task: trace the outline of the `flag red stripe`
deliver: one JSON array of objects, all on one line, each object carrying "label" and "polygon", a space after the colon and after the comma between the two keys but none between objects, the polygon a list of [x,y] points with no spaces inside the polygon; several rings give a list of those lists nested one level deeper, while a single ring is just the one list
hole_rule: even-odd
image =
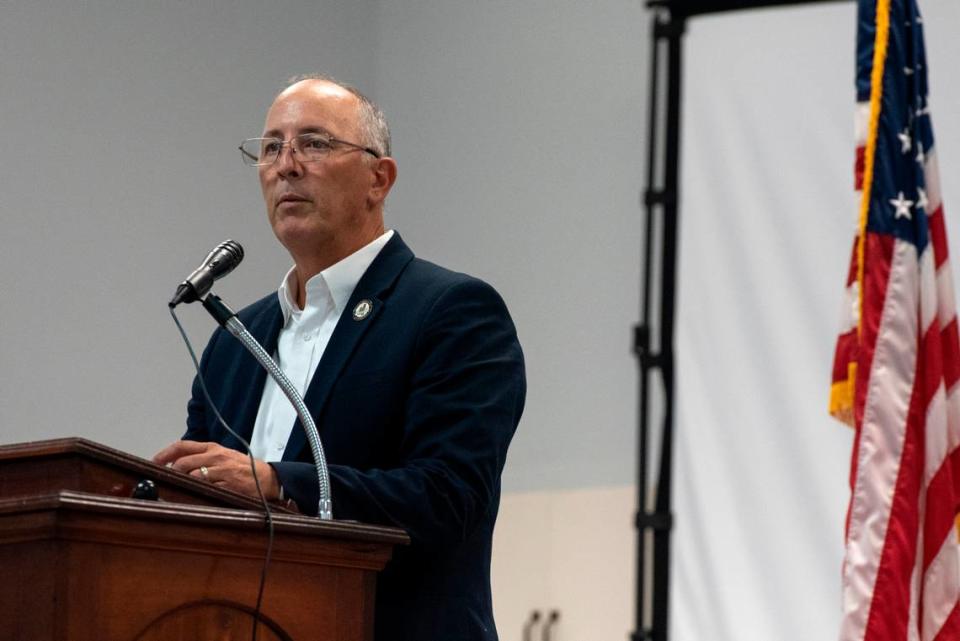
[{"label": "flag red stripe", "polygon": [[919,532],[919,494],[923,475],[925,406],[922,402],[924,395],[918,382],[923,359],[917,358],[916,372],[907,415],[903,446],[884,544],[876,579],[864,638],[873,641],[902,641],[907,638],[910,607],[910,580],[915,562],[917,537]]},{"label": "flag red stripe", "polygon": [[930,236],[934,251],[934,261],[938,270],[948,257],[948,249],[943,209],[941,204],[928,218],[928,225]]},{"label": "flag red stripe", "polygon": [[837,382],[846,380],[849,374],[848,365],[855,357],[855,352],[857,344],[857,329],[854,328],[849,331],[839,336],[837,342],[834,360],[832,381]]},{"label": "flag red stripe", "polygon": [[858,373],[854,395],[854,408],[855,424],[861,425],[868,381],[876,346],[876,341],[885,300],[895,240],[892,236],[867,232],[864,245],[864,275],[860,329],[858,361]]},{"label": "flag red stripe", "polygon": [[960,447],[952,452],[945,463],[949,463],[952,467],[953,491],[953,495],[955,503],[954,510],[957,514],[960,514]]},{"label": "flag red stripe", "polygon": [[957,474],[960,470],[960,450],[954,450],[945,460],[929,483],[926,493],[927,512],[925,516],[924,535],[923,571],[925,572],[939,552],[946,537],[954,537],[953,533],[958,506],[956,496],[960,478]]},{"label": "flag red stripe", "polygon": [[917,381],[922,382],[922,407],[925,411],[939,388],[943,379],[943,370],[941,340],[941,333],[938,322],[936,317],[923,334],[921,340],[917,363]]},{"label": "flag red stripe", "polygon": [[956,314],[952,319],[943,329],[941,333],[941,351],[943,359],[943,372],[945,389],[949,392],[960,378],[960,338],[958,338],[958,326]]},{"label": "flag red stripe", "polygon": [[865,146],[858,146],[856,149],[855,165],[854,170],[854,175],[855,179],[854,184],[856,191],[862,191],[863,187],[863,183],[865,163]]}]

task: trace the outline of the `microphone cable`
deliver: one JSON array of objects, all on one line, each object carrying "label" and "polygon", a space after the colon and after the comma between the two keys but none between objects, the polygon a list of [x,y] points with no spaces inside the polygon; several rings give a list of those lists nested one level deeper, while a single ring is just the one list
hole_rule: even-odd
[{"label": "microphone cable", "polygon": [[197,357],[189,339],[177,316],[174,308],[170,305],[169,311],[180,334],[186,346],[194,366],[205,398],[219,422],[228,432],[242,443],[249,459],[258,496],[264,509],[268,531],[268,542],[260,579],[253,621],[252,641],[256,641],[261,612],[261,608],[268,568],[271,562],[272,552],[274,541],[274,524],[269,504],[262,491],[255,465],[255,460],[250,449],[249,443],[229,426],[218,410],[209,393],[203,377]]}]

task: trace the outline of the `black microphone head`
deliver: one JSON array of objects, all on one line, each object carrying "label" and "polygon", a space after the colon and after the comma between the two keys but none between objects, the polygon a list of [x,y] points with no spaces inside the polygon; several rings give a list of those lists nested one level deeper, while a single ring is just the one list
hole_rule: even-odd
[{"label": "black microphone head", "polygon": [[[244,252],[242,246],[234,240],[226,240],[215,247],[208,255],[202,264],[200,270],[206,270],[211,278],[210,285],[212,285],[213,280],[217,280],[226,275],[236,268],[242,260],[244,256]],[[204,292],[199,295],[201,296],[207,292]]]},{"label": "black microphone head", "polygon": [[227,275],[240,264],[244,256],[243,248],[238,242],[231,240],[226,240],[215,247],[207,256],[199,267],[179,285],[175,294],[168,304],[171,308],[182,302],[193,302],[201,298],[208,293],[214,282]]},{"label": "black microphone head", "polygon": [[217,245],[211,253],[209,258],[219,254],[223,256],[226,261],[230,263],[231,270],[237,266],[244,259],[244,251],[241,245],[234,240],[228,239]]},{"label": "black microphone head", "polygon": [[196,300],[206,295],[215,281],[220,279],[234,270],[240,263],[244,256],[244,251],[240,244],[232,240],[226,240],[217,245],[207,256],[199,267],[184,282],[195,290]]}]

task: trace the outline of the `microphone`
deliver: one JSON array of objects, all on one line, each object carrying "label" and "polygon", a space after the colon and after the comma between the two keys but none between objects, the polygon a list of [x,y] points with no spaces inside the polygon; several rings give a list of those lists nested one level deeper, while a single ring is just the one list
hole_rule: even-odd
[{"label": "microphone", "polygon": [[178,287],[174,295],[168,304],[171,309],[183,302],[190,303],[198,300],[208,293],[215,281],[227,275],[237,267],[244,257],[244,251],[240,244],[232,240],[226,240],[218,245],[209,253],[200,266],[189,275]]}]

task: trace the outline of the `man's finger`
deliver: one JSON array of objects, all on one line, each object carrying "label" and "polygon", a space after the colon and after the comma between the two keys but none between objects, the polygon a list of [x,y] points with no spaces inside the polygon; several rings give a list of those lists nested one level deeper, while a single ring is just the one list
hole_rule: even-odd
[{"label": "man's finger", "polygon": [[213,469],[207,466],[207,475],[203,475],[203,466],[200,466],[194,469],[193,469],[188,472],[189,475],[200,480],[209,482],[213,482]]},{"label": "man's finger", "polygon": [[189,454],[194,454],[206,451],[210,444],[203,442],[189,441],[181,440],[173,443],[154,455],[153,462],[159,465],[163,465]]},{"label": "man's finger", "polygon": [[203,465],[209,467],[213,467],[215,455],[208,452],[202,452],[204,453],[194,454],[183,456],[173,461],[171,467],[181,472],[190,473],[198,469]]}]

